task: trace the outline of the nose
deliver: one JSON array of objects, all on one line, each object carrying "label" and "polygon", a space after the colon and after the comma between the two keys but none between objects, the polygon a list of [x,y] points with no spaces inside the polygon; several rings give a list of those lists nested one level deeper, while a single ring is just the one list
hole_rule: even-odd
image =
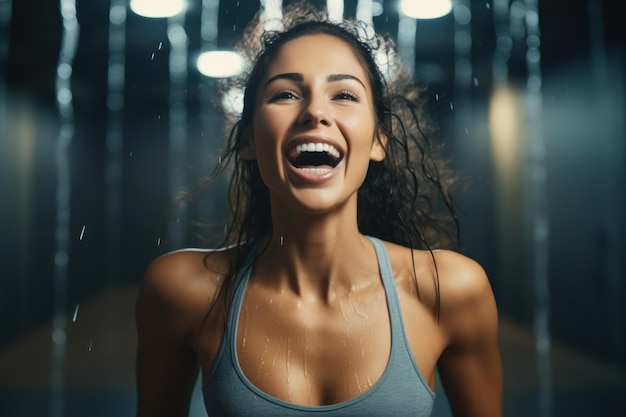
[{"label": "nose", "polygon": [[298,123],[302,126],[310,127],[319,125],[326,126],[332,125],[332,118],[329,112],[327,105],[322,97],[310,97],[306,102],[298,119]]}]

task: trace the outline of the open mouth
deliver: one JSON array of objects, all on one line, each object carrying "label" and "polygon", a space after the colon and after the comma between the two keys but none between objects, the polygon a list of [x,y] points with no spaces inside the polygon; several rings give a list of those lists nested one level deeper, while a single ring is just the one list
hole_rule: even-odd
[{"label": "open mouth", "polygon": [[310,175],[322,175],[330,171],[337,166],[343,157],[340,151],[332,145],[325,143],[301,143],[290,149],[287,154],[287,158],[290,163],[299,170]]}]

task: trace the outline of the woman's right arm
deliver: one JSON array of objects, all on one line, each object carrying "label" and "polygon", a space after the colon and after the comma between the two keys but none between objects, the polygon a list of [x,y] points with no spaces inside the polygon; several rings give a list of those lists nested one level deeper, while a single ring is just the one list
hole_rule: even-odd
[{"label": "woman's right arm", "polygon": [[155,260],[147,269],[138,296],[136,306],[136,320],[138,339],[136,362],[136,378],[138,398],[137,417],[154,417],[165,416],[169,417],[188,416],[191,395],[198,376],[198,367],[195,353],[191,346],[195,327],[193,293],[194,293],[193,278],[188,275],[185,265],[190,260],[182,253],[174,253]]}]

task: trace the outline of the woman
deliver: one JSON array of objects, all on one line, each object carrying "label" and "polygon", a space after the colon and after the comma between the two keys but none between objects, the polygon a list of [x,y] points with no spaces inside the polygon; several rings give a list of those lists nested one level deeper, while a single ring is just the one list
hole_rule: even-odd
[{"label": "woman", "polygon": [[[438,368],[455,416],[500,416],[502,391],[495,302],[484,270],[475,262],[450,250],[430,250],[449,243],[454,219],[446,184],[419,125],[420,107],[409,79],[396,67],[381,67],[375,57],[382,50],[393,60],[390,45],[357,25],[336,25],[307,10],[306,19],[289,20],[289,16],[304,16],[301,8],[285,13],[285,31],[265,35],[258,55],[247,78],[243,112],[233,130],[217,176],[229,164],[234,166],[231,182],[233,220],[224,249],[212,251],[184,250],[162,256],[148,267],[137,302],[138,348],[137,360],[138,416],[187,416],[191,392],[201,369],[206,408],[210,416],[330,415],[335,416],[430,416]],[[252,28],[247,39],[259,39]]]}]

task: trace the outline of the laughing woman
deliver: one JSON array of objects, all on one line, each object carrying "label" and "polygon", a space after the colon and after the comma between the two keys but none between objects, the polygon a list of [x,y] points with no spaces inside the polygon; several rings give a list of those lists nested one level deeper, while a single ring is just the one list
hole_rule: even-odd
[{"label": "laughing woman", "polygon": [[148,267],[137,301],[138,348],[137,357],[138,416],[187,416],[194,383],[201,371],[204,400],[209,416],[429,416],[434,405],[437,368],[455,416],[501,417],[502,380],[497,335],[497,310],[489,282],[480,265],[453,250],[456,237],[456,223],[448,190],[450,182],[426,138],[419,92],[394,61],[393,45],[355,23],[332,24],[321,14],[298,7],[284,14],[284,31],[264,33],[261,39],[253,27],[242,44],[257,52],[245,83],[244,109],[231,133],[219,169],[209,181],[229,169],[233,219],[223,250],[182,250],[159,257]]}]

